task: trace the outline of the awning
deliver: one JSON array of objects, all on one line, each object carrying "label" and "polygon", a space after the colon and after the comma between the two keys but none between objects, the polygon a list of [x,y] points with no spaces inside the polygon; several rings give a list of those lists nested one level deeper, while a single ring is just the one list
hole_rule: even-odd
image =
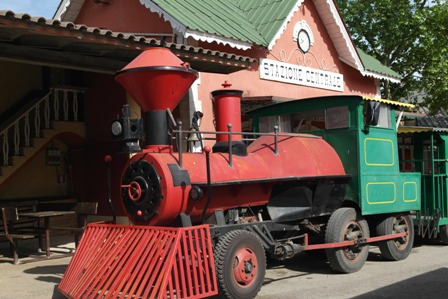
[{"label": "awning", "polygon": [[[160,46],[160,42],[156,39],[125,33],[116,32],[69,22],[62,22],[41,17],[32,17],[27,14],[16,14],[11,11],[0,11],[0,59],[9,61],[70,69],[113,74],[122,68],[148,47]],[[203,72],[224,73],[230,73],[249,68],[255,59],[243,56],[173,43],[167,43],[166,46],[183,61],[188,62],[193,69]]]},{"label": "awning", "polygon": [[399,135],[400,133],[404,134],[405,133],[420,133],[433,132],[444,133],[448,133],[448,128],[440,128],[422,127],[399,127],[398,130]]},{"label": "awning", "polygon": [[416,106],[412,104],[399,102],[385,99],[369,97],[363,96],[363,100],[368,101],[374,101],[391,105],[396,106],[403,107],[411,109],[415,107]]}]

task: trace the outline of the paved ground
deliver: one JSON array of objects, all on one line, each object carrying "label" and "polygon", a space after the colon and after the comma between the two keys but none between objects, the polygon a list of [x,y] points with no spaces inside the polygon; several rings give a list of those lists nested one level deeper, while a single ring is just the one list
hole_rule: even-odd
[{"label": "paved ground", "polygon": [[65,297],[57,291],[56,286],[60,281],[71,258],[74,247],[73,236],[56,236],[51,239],[52,245],[51,249],[52,253],[52,259],[46,259],[45,254],[36,252],[38,244],[38,240],[27,240],[19,242],[20,252],[27,257],[20,258],[20,264],[16,265],[12,265],[12,260],[9,256],[8,244],[5,242],[0,243],[0,299],[20,299],[24,298],[43,299],[61,299]]},{"label": "paved ground", "polygon": [[383,260],[377,247],[371,247],[368,260],[363,268],[359,272],[351,274],[336,274],[332,272],[323,254],[314,254],[307,253],[299,256],[285,264],[273,265],[269,268],[265,283],[256,299],[264,299],[272,298],[293,299],[301,298],[312,299],[322,298],[343,299],[347,298],[360,299],[397,298],[426,298],[437,299],[448,298],[448,247],[433,243],[420,246],[414,246],[412,253],[406,260],[398,262],[391,262]]},{"label": "paved ground", "polygon": [[[268,269],[264,285],[256,299],[280,298],[284,299],[342,298],[366,299],[373,298],[448,298],[448,247],[433,243],[420,246],[415,246],[411,255],[407,260],[399,262],[386,262],[379,256],[377,248],[372,248],[367,263],[360,272],[347,275],[333,273],[326,261],[324,255],[317,253],[312,254],[308,253],[302,254],[286,263],[271,264]],[[23,259],[26,263],[18,265],[12,265],[9,258],[1,256],[6,251],[4,242],[0,245],[0,299],[20,299],[24,298],[43,299],[60,299],[64,298],[56,288],[71,258],[66,256],[74,247],[70,239],[64,238],[53,238],[52,242],[55,259],[27,262],[31,259]],[[27,244],[23,241],[22,252],[30,254],[37,243]]]}]

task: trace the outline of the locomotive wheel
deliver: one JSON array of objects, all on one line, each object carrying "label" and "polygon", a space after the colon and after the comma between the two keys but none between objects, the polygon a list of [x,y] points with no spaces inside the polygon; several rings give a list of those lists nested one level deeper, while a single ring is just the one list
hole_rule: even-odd
[{"label": "locomotive wheel", "polygon": [[242,230],[236,230],[228,233],[220,238],[215,248],[215,263],[220,294],[223,298],[236,299],[254,298],[260,290],[264,280],[266,268],[266,260],[263,245],[256,235],[250,232]]},{"label": "locomotive wheel", "polygon": [[[335,243],[345,241],[356,241],[362,239],[369,238],[370,234],[368,225],[366,220],[358,217],[357,212],[352,208],[340,208],[333,213],[330,218],[327,226],[325,240],[326,238],[326,243]],[[369,245],[362,246],[357,245],[347,247],[326,249],[327,258],[332,268],[336,271],[342,273],[352,273],[360,270],[363,266],[367,258],[369,250]]]},{"label": "locomotive wheel", "polygon": [[378,246],[381,252],[381,254],[385,259],[393,261],[397,261],[406,259],[412,250],[414,238],[414,228],[412,219],[410,215],[395,215],[397,216],[388,217],[379,222],[376,229],[378,237],[379,236],[396,233],[406,232],[408,234],[401,238],[384,241],[378,243]]},{"label": "locomotive wheel", "polygon": [[439,234],[440,240],[444,245],[448,245],[448,225],[443,225],[440,227],[440,231]]}]

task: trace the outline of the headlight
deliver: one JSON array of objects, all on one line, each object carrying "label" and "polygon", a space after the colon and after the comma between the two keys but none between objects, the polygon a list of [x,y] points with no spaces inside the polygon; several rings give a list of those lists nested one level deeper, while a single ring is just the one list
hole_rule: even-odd
[{"label": "headlight", "polygon": [[111,130],[113,135],[115,136],[119,136],[121,135],[123,131],[122,125],[119,121],[115,121],[112,123]]}]

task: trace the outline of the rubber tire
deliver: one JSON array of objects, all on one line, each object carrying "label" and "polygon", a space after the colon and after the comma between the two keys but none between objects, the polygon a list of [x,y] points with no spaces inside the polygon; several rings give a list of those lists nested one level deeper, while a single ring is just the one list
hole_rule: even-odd
[{"label": "rubber tire", "polygon": [[412,249],[414,241],[414,228],[413,221],[410,215],[401,215],[390,216],[385,218],[377,224],[376,231],[378,236],[388,235],[389,234],[402,232],[400,231],[394,230],[394,224],[397,220],[402,223],[406,226],[403,230],[408,231],[408,236],[403,238],[384,241],[378,242],[378,246],[381,252],[381,255],[386,259],[392,261],[397,261],[406,259],[409,255]]},{"label": "rubber tire", "polygon": [[448,245],[448,225],[443,225],[440,227],[439,236],[440,240],[444,245]]},{"label": "rubber tire", "polygon": [[[354,228],[362,234],[358,237],[365,238],[369,238],[370,236],[368,224],[366,220],[358,216],[356,210],[352,208],[340,208],[333,213],[330,218],[326,230],[325,239],[326,243],[335,243],[349,240],[346,236],[347,229],[350,228],[350,229]],[[370,246],[366,245],[361,247],[357,247],[353,246],[349,247],[325,249],[327,258],[333,270],[342,273],[351,273],[359,271],[364,265],[368,255]],[[350,258],[349,255],[354,255],[354,258]]]},{"label": "rubber tire", "polygon": [[[249,299],[253,298],[257,295],[263,284],[266,270],[266,261],[265,252],[262,243],[256,235],[250,232],[243,230],[236,230],[228,233],[221,237],[215,247],[214,253],[219,292],[222,298],[235,299]],[[245,248],[250,249],[256,257],[258,266],[256,276],[252,282],[246,287],[242,286],[237,282],[233,273],[233,266],[236,259],[236,255],[238,251]]]}]

